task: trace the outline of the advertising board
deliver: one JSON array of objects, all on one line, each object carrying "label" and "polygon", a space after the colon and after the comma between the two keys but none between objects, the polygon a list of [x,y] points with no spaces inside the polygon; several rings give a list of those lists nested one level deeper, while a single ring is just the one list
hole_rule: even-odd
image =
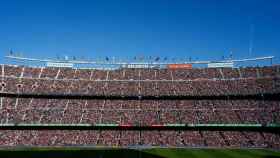
[{"label": "advertising board", "polygon": [[170,69],[192,69],[192,64],[171,64],[167,65],[167,68]]}]

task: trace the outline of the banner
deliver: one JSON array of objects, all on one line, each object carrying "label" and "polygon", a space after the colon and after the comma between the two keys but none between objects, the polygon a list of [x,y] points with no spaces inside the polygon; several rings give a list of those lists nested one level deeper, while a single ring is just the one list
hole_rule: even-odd
[{"label": "banner", "polygon": [[170,69],[192,69],[192,64],[171,64],[167,65],[167,68]]},{"label": "banner", "polygon": [[51,62],[47,62],[47,67],[63,67],[72,68],[74,66],[73,63],[65,63]]},{"label": "banner", "polygon": [[215,68],[224,67],[233,68],[234,64],[233,62],[224,62],[222,63],[210,63],[208,64],[208,68]]}]

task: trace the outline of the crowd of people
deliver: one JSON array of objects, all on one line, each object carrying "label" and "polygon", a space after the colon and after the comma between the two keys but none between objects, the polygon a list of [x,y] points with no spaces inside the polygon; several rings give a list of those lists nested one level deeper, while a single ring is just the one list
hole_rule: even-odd
[{"label": "crowd of people", "polygon": [[226,79],[249,78],[259,78],[264,77],[279,76],[280,70],[280,65],[260,67],[228,68],[202,68],[184,69],[144,68],[123,68],[110,70],[94,69],[79,69],[65,68],[43,67],[29,67],[14,65],[0,65],[1,77],[5,76],[27,78],[33,78],[62,79],[66,80],[69,79],[98,80],[184,80],[207,79]]},{"label": "crowd of people", "polygon": [[[0,96],[0,124],[16,124],[20,123],[33,124],[111,124],[141,126],[148,126],[170,124],[265,124],[280,123],[280,102],[276,100],[255,100],[251,98],[235,100],[157,100],[156,96],[203,96],[238,95],[276,93],[280,93],[280,66],[245,68],[210,68],[181,70],[167,69],[127,69],[107,70],[85,69],[55,68],[37,68],[1,65],[1,82],[0,93],[51,94],[92,95],[115,96],[154,96],[154,100],[138,100],[82,99],[57,99],[9,97]],[[141,130],[136,131],[122,130],[92,130],[88,131],[54,130],[0,130],[0,146],[123,146],[133,146],[142,145],[146,146],[201,147],[243,147],[280,148],[280,138],[279,134],[260,132],[238,131],[173,131],[155,130],[151,131]]]},{"label": "crowd of people", "polygon": [[0,116],[0,123],[56,123],[75,124],[79,123],[96,124],[115,124],[136,125],[145,126],[169,124],[228,124],[232,123],[239,124],[257,124],[280,123],[280,101],[258,100],[84,100],[50,99],[28,98],[15,98],[1,97]]},{"label": "crowd of people", "polygon": [[104,95],[109,96],[113,95],[122,96],[193,96],[226,95],[244,95],[251,94],[274,93],[280,92],[280,74],[278,66],[258,68],[235,68],[231,69],[225,68],[213,68],[182,70],[156,69],[129,69],[107,70],[87,70],[60,68],[39,68],[19,67],[2,65],[1,85],[0,92],[19,93],[48,94]]},{"label": "crowd of people", "polygon": [[280,136],[277,134],[261,132],[250,132],[228,131],[156,131],[129,131],[107,130],[96,130],[84,131],[70,130],[66,131],[58,130],[22,130],[18,131],[12,130],[0,130],[0,146],[51,146],[87,146],[126,147],[144,146],[147,147],[153,146],[168,147],[216,147],[239,148],[269,148],[280,149]]}]

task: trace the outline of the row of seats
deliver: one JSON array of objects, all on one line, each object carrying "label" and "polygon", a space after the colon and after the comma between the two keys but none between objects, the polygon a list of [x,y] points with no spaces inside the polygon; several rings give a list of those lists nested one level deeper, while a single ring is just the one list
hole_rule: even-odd
[{"label": "row of seats", "polygon": [[235,68],[205,68],[183,69],[130,69],[126,68],[114,70],[79,69],[63,68],[52,68],[48,67],[44,68],[38,68],[15,66],[5,65],[1,65],[1,69],[2,70],[1,76],[14,77],[40,78],[63,79],[74,79],[97,80],[191,80],[201,78],[211,79],[216,78],[232,79],[233,78],[255,78],[276,76],[280,76],[280,66],[257,67]]},{"label": "row of seats", "polygon": [[0,86],[0,92],[17,93],[42,94],[56,94],[89,95],[101,95],[112,96],[116,95],[123,96],[181,96],[179,95],[191,96],[234,95],[246,95],[250,94],[273,93],[280,93],[280,77],[275,78],[253,78],[229,80],[206,80],[184,81],[157,81],[159,82],[151,81],[109,81],[105,82],[101,81],[69,80],[53,80],[31,79],[7,78],[2,78],[2,83]]},{"label": "row of seats", "polygon": [[201,123],[224,123],[228,124],[235,123],[258,123],[262,124],[275,123],[280,123],[280,105],[279,101],[273,101],[237,100],[154,100],[75,100],[20,98],[9,98],[1,97],[0,118],[1,124],[10,123],[71,123],[88,123],[92,124],[101,123],[106,123],[138,125],[152,125],[174,123],[192,123],[196,124]]},{"label": "row of seats", "polygon": [[117,147],[138,146],[140,145],[149,147],[150,146],[173,147],[215,147],[222,148],[220,147],[245,148],[269,148],[280,149],[280,138],[279,134],[266,133],[260,132],[248,132],[226,131],[116,131],[112,130],[80,131],[42,130],[44,131],[28,130],[21,130],[17,131],[5,130],[0,130],[0,146],[24,146],[28,147],[33,146],[106,146]]}]

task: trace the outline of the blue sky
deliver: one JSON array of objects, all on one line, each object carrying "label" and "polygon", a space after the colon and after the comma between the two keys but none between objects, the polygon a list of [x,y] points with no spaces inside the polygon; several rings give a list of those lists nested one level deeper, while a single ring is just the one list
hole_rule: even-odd
[{"label": "blue sky", "polygon": [[62,56],[64,55],[91,58],[109,57],[128,58],[132,58],[135,56],[152,56],[186,58],[190,56],[194,59],[221,59],[221,56],[228,56],[232,50],[234,58],[250,57],[249,50],[251,40],[252,42],[252,56],[280,55],[280,12],[279,8],[280,4],[280,0],[165,0],[141,0],[137,1],[127,0],[49,0],[42,1],[28,0],[1,0],[0,5],[0,45],[1,61],[3,56],[11,49],[14,51],[23,53],[26,56],[38,58],[54,58],[58,55]]}]

